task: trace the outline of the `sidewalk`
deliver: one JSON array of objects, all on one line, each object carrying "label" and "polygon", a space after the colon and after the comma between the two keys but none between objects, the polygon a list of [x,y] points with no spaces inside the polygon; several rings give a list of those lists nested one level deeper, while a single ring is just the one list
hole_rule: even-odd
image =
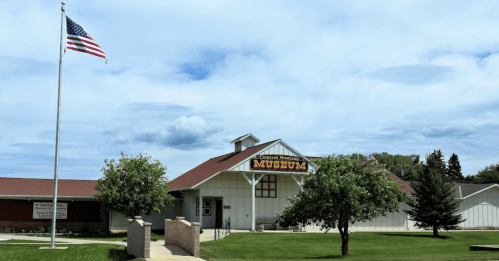
[{"label": "sidewalk", "polygon": [[[57,237],[54,239],[58,242],[60,242],[68,244],[90,244],[94,243],[103,244],[113,244],[126,246],[126,242],[116,241],[104,241],[94,240],[74,239],[73,239]],[[51,243],[51,239],[50,237],[46,237],[26,236],[14,235],[0,234],[0,238],[18,240],[26,240],[43,241],[47,241],[47,243]]]},{"label": "sidewalk", "polygon": [[151,261],[170,260],[170,261],[174,260],[193,261],[204,261],[204,259],[194,257],[179,247],[174,245],[164,245],[164,241],[158,241],[156,242],[151,242],[150,250],[150,254],[151,258],[147,258],[146,260]]}]

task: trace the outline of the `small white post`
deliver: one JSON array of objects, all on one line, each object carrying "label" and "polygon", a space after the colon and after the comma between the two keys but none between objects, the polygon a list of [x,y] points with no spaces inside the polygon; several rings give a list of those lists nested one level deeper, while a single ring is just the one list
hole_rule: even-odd
[{"label": "small white post", "polygon": [[252,224],[251,231],[254,232],[255,230],[255,173],[252,173],[251,188],[252,186]]},{"label": "small white post", "polygon": [[304,185],[303,180],[303,175],[300,175],[300,185],[302,193],[303,191],[303,183]]},{"label": "small white post", "polygon": [[204,206],[203,202],[203,198],[201,194],[200,193],[199,200],[199,225],[200,229],[202,229],[203,213],[204,215],[203,206]]}]

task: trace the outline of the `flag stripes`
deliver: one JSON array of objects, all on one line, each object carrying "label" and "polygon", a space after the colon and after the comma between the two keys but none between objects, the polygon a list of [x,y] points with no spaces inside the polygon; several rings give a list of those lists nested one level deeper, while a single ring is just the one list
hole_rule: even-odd
[{"label": "flag stripes", "polygon": [[85,31],[82,27],[74,22],[66,15],[67,27],[67,49],[86,53],[106,59],[106,54],[101,48]]},{"label": "flag stripes", "polygon": [[88,41],[84,39],[88,39],[90,38],[80,39],[81,37],[74,35],[69,35],[68,33],[67,42],[67,49],[88,53],[105,59],[106,57],[105,53],[103,51],[98,44],[97,44],[93,41]]}]

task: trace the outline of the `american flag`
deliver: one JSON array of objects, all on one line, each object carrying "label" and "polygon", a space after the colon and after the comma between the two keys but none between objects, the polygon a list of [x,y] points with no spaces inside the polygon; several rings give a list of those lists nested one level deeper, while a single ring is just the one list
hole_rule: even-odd
[{"label": "american flag", "polygon": [[81,26],[77,24],[73,21],[66,15],[67,27],[67,49],[69,49],[82,52],[87,53],[106,59],[107,63],[106,55],[99,45],[89,36]]}]

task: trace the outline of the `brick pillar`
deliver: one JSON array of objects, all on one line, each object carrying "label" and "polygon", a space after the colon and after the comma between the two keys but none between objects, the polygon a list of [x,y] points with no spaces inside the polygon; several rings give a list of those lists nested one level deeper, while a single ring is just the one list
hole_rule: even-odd
[{"label": "brick pillar", "polygon": [[170,219],[165,219],[165,245],[176,245],[176,240],[175,231],[177,230],[176,227],[176,223]]},{"label": "brick pillar", "polygon": [[195,257],[200,257],[200,246],[199,248],[200,242],[200,223],[194,222],[192,222],[191,225],[191,235],[193,235],[192,241],[193,247],[193,251],[192,255]]},{"label": "brick pillar", "polygon": [[144,246],[144,258],[150,258],[150,245],[151,233],[151,229],[152,223],[146,222],[144,222],[144,234],[145,239]]}]

